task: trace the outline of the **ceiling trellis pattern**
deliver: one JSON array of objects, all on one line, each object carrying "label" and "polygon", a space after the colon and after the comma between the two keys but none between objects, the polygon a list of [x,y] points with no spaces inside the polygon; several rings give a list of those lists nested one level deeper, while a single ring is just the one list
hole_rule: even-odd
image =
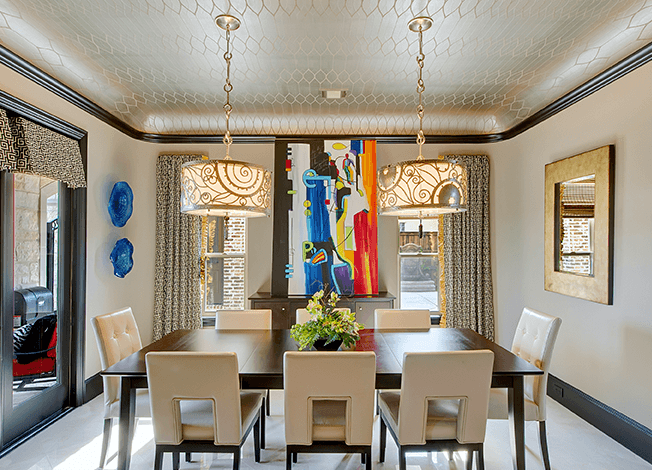
[{"label": "ceiling trellis pattern", "polygon": [[[344,0],[243,0],[237,1],[171,0],[0,0],[0,43],[140,131],[165,134],[219,134],[223,132],[224,34],[212,22],[218,14],[230,13],[242,19],[242,27],[233,34],[232,92],[232,129],[234,134],[352,134],[379,135],[416,133],[416,65],[417,35],[408,31],[407,24],[413,16],[428,15],[435,21],[432,29],[424,33],[426,114],[423,130],[428,134],[486,134],[507,130],[582,83],[652,41],[652,8],[645,0],[442,0],[438,1]],[[325,88],[347,88],[348,94],[343,100],[325,101],[318,90]]]}]

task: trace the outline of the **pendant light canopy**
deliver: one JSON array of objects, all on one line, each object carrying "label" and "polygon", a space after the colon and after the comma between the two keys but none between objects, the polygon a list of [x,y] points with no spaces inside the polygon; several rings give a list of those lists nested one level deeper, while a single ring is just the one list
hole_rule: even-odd
[{"label": "pendant light canopy", "polygon": [[385,215],[424,218],[437,216],[441,214],[467,210],[467,176],[465,167],[454,160],[445,158],[425,160],[422,154],[422,147],[425,142],[423,130],[423,119],[424,111],[422,95],[425,88],[422,76],[424,61],[422,33],[433,25],[430,17],[417,17],[410,21],[408,28],[419,34],[419,53],[417,57],[419,75],[417,85],[419,100],[417,111],[419,122],[419,131],[417,137],[419,148],[419,156],[415,159],[388,165],[378,170],[377,177],[378,193],[377,199],[378,215]]},{"label": "pendant light canopy", "polygon": [[230,51],[230,32],[240,28],[240,21],[231,15],[221,15],[216,18],[216,24],[226,32],[226,50],[224,57],[226,64],[226,83],[224,87],[226,98],[224,109],[226,117],[226,131],[223,139],[226,149],[225,160],[202,160],[183,164],[181,170],[181,212],[189,214],[207,216],[205,215],[228,217],[248,217],[269,216],[271,212],[271,173],[263,167],[245,162],[232,160],[230,156],[230,147],[233,141],[229,129],[229,120],[232,109],[230,102],[230,93],[233,87],[230,81],[230,66],[232,55]]}]

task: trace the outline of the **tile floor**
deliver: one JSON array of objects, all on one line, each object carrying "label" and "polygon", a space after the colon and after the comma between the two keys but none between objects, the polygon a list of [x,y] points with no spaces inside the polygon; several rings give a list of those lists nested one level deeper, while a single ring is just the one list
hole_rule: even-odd
[{"label": "tile floor", "polygon": [[[0,460],[0,469],[25,470],[85,470],[97,468],[101,444],[102,420],[102,401],[100,397],[77,409],[7,455]],[[549,399],[548,414],[549,446],[553,470],[652,470],[652,466],[554,401]],[[272,415],[267,422],[267,449],[263,450],[260,464],[254,463],[252,438],[244,445],[242,469],[285,470],[285,461],[282,392],[272,391]],[[511,468],[507,422],[489,421],[485,446],[486,470],[507,470]],[[338,470],[363,469],[359,455],[319,454],[300,454],[298,463],[292,466],[297,470]],[[151,420],[140,420],[136,430],[131,470],[147,470],[153,467],[154,449]],[[456,453],[452,462],[442,454],[422,454],[408,455],[408,470],[459,470],[465,468],[465,456]],[[232,469],[231,456],[216,454],[194,454],[192,463],[181,462],[181,469]],[[538,447],[537,425],[531,422],[526,427],[526,462],[528,470],[542,470]],[[383,464],[378,463],[378,419],[375,420],[375,444],[373,451],[373,469],[398,469],[396,448],[388,435],[387,461]],[[114,430],[107,469],[116,468],[117,426]],[[172,469],[171,456],[165,455],[164,470]]]}]

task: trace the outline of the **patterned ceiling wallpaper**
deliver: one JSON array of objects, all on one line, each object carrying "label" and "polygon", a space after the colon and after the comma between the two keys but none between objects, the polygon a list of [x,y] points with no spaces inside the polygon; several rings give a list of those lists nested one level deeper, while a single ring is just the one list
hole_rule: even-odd
[{"label": "patterned ceiling wallpaper", "polygon": [[[224,32],[214,24],[214,17],[225,12],[241,19],[242,27],[233,34],[232,91],[232,133],[255,135],[311,134],[383,135],[416,133],[417,34],[409,31],[406,24],[415,16],[429,15],[435,25],[424,34],[425,130],[427,134],[486,134],[507,130],[582,83],[652,41],[652,5],[646,0],[447,0],[431,1],[369,0],[29,0],[0,0],[0,43],[140,131],[167,134],[221,134],[224,130]],[[321,97],[320,89],[347,88],[347,97],[330,102]]]}]

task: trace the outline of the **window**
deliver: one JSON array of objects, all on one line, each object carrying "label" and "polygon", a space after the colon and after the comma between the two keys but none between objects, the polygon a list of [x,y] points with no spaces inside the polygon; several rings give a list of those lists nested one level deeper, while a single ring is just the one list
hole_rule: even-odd
[{"label": "window", "polygon": [[399,219],[399,300],[401,309],[428,309],[432,311],[439,311],[439,271],[438,248],[438,219]]},{"label": "window", "polygon": [[209,216],[202,221],[202,270],[201,275],[203,316],[209,318],[214,318],[216,311],[224,309],[244,309],[245,303],[245,247],[246,235],[244,218],[228,218]]}]

